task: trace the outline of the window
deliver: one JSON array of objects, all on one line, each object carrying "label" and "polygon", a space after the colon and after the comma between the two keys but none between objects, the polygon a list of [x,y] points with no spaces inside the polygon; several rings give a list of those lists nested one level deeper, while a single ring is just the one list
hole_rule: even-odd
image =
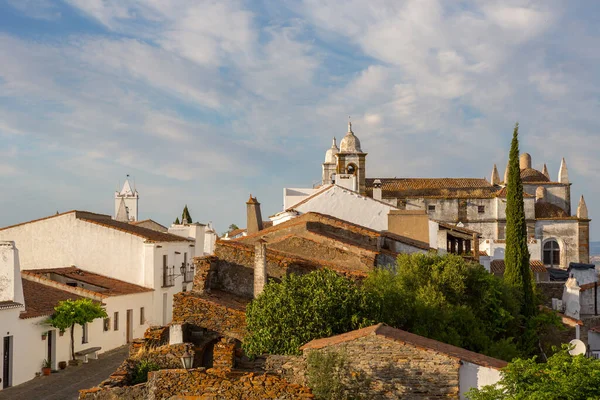
[{"label": "window", "polygon": [[143,325],[145,322],[145,312],[144,307],[141,307],[140,310],[140,325]]},{"label": "window", "polygon": [[119,329],[119,314],[118,312],[114,312],[114,316],[113,329],[114,331],[118,331]]},{"label": "window", "polygon": [[88,343],[88,325],[86,322],[82,327],[82,344]]},{"label": "window", "polygon": [[479,205],[481,206],[477,206],[478,212],[480,214],[484,214],[485,212],[485,206]]},{"label": "window", "polygon": [[167,255],[163,255],[163,287],[169,287],[174,285],[175,276],[174,273],[174,266],[171,268],[169,268]]},{"label": "window", "polygon": [[436,208],[435,205],[428,205],[428,212],[434,212]]},{"label": "window", "polygon": [[543,260],[545,265],[552,267],[560,265],[560,248],[556,240],[549,240],[544,244],[543,251]]},{"label": "window", "polygon": [[105,331],[109,331],[110,327],[110,318],[105,318],[103,321],[103,330]]}]

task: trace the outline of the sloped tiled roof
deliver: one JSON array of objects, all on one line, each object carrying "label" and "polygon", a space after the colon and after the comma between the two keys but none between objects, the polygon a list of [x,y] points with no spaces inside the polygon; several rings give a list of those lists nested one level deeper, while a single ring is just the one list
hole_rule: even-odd
[{"label": "sloped tiled roof", "polygon": [[23,319],[45,316],[51,316],[54,312],[54,308],[60,301],[69,300],[78,300],[84,297],[72,293],[39,283],[24,279],[23,278],[22,282],[26,308],[24,312],[20,314],[20,318]]},{"label": "sloped tiled roof", "polygon": [[531,183],[551,182],[550,181],[542,172],[532,168],[525,168],[527,169],[522,169],[520,174],[521,176],[522,182]]},{"label": "sloped tiled roof", "polygon": [[54,274],[100,287],[105,289],[97,293],[105,297],[118,296],[148,292],[152,292],[153,289],[137,285],[127,282],[102,275],[80,269],[81,268],[73,267],[45,269],[23,270],[22,275],[37,276],[44,277],[50,279],[50,274]]},{"label": "sloped tiled roof", "polygon": [[[430,197],[433,198],[488,198],[495,197],[496,188],[485,179],[477,178],[377,178],[381,181],[382,187],[382,194],[384,198]],[[367,178],[366,183],[367,196],[372,196],[374,182],[376,178]]]},{"label": "sloped tiled roof", "polygon": [[[507,187],[503,187],[495,193],[495,196],[501,198],[506,198],[507,196]],[[524,198],[531,198],[536,196],[534,196],[529,194],[524,192],[523,195]]]},{"label": "sloped tiled roof", "polygon": [[108,218],[93,218],[86,214],[81,214],[76,211],[76,217],[81,220],[109,228],[117,230],[137,236],[141,237],[150,242],[180,242],[191,241],[189,239],[169,233],[165,233],[119,221]]},{"label": "sloped tiled roof", "polygon": [[23,307],[23,304],[17,302],[11,301],[0,301],[0,310],[10,309]]},{"label": "sloped tiled roof", "polygon": [[[387,326],[382,323],[368,327],[326,338],[313,340],[300,348],[302,350],[319,349],[333,345],[347,342],[371,335],[377,335],[393,341],[401,343],[447,355],[447,356],[482,366],[496,369],[500,369],[506,366],[507,362],[444,343],[405,331]],[[377,352],[376,348],[373,352]]]},{"label": "sloped tiled roof", "polygon": [[537,201],[535,205],[535,218],[564,218],[569,216],[565,210],[558,206],[553,204],[541,201]]},{"label": "sloped tiled roof", "polygon": [[[503,275],[505,270],[505,264],[504,260],[493,260],[490,264],[490,272],[495,273],[493,274]],[[530,260],[530,267],[533,272],[542,273],[547,272],[546,268],[541,260]]]},{"label": "sloped tiled roof", "polygon": [[33,223],[74,213],[77,219],[127,233],[143,238],[150,242],[172,242],[191,241],[191,240],[172,234],[155,231],[154,230],[114,220],[108,215],[94,213],[83,211],[72,210],[67,212],[29,221],[14,225],[0,228],[0,230],[4,230],[27,224]]}]

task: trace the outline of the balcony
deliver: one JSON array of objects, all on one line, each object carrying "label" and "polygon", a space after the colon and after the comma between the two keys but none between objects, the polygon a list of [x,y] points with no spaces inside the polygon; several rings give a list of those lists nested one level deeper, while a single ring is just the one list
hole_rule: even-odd
[{"label": "balcony", "polygon": [[171,267],[165,266],[167,267],[163,267],[163,283],[162,287],[171,287],[175,285],[175,266]]}]

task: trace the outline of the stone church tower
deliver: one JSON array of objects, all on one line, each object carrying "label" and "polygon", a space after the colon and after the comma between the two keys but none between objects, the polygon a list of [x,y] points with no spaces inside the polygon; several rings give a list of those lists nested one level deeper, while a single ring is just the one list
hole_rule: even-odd
[{"label": "stone church tower", "polygon": [[124,183],[122,190],[115,192],[115,220],[123,222],[127,222],[138,221],[138,206],[139,194],[136,189],[132,189],[129,180],[129,174]]},{"label": "stone church tower", "polygon": [[323,163],[322,184],[326,185],[334,183],[337,166],[337,161],[336,157],[339,152],[336,142],[336,138],[334,136],[332,146],[326,152],[325,158],[325,162]]},{"label": "stone church tower", "polygon": [[[362,195],[366,195],[366,158],[367,154],[362,151],[359,139],[353,134],[351,121],[348,124],[348,131],[340,143],[340,150],[337,154],[336,183],[340,184],[341,180],[354,180],[353,189]],[[348,185],[341,184],[347,188]]]}]

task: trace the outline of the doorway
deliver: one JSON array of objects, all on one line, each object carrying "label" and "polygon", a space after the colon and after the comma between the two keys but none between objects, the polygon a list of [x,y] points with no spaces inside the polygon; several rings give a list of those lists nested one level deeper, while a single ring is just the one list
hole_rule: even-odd
[{"label": "doorway", "polygon": [[12,354],[13,336],[7,336],[3,338],[3,364],[2,381],[2,385],[3,389],[10,387],[12,383]]},{"label": "doorway", "polygon": [[133,311],[134,310],[130,309],[126,311],[126,331],[127,343],[131,343],[133,339]]},{"label": "doorway", "polygon": [[47,341],[47,355],[46,359],[50,362],[50,366],[52,370],[56,369],[56,354],[55,356],[56,348],[56,331],[52,330],[50,330],[49,332],[48,330]]}]

